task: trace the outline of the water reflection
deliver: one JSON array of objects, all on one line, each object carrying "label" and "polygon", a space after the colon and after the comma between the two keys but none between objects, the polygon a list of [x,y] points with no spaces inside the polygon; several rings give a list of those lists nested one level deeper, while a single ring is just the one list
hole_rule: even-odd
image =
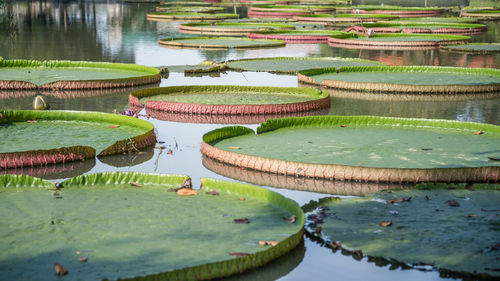
[{"label": "water reflection", "polygon": [[49,180],[58,179],[62,179],[69,178],[81,175],[90,171],[96,164],[95,158],[90,159],[86,159],[82,161],[70,162],[59,164],[49,164],[44,166],[34,167],[29,167],[10,169],[0,169],[0,174],[18,174],[16,175],[24,174],[45,179]]},{"label": "water reflection", "polygon": [[129,167],[141,164],[149,160],[153,157],[154,153],[154,148],[151,147],[139,152],[134,152],[123,154],[112,155],[104,156],[98,156],[98,158],[101,162],[114,167]]}]

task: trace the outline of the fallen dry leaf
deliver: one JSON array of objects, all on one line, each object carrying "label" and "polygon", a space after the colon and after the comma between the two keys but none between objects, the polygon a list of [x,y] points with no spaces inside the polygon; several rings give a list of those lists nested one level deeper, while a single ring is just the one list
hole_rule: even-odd
[{"label": "fallen dry leaf", "polygon": [[109,125],[111,126],[107,126],[110,128],[117,128],[121,125]]},{"label": "fallen dry leaf", "polygon": [[230,146],[229,149],[240,149],[240,147],[234,146]]},{"label": "fallen dry leaf", "polygon": [[342,246],[342,244],[338,242],[332,242],[330,245],[334,248],[341,248]]},{"label": "fallen dry leaf", "polygon": [[322,227],[321,226],[317,226],[315,230],[315,233],[320,234],[322,230]]},{"label": "fallen dry leaf", "polygon": [[386,203],[389,204],[399,203],[403,202],[403,198],[400,198],[396,199],[390,199],[386,200]]},{"label": "fallen dry leaf", "polygon": [[259,245],[264,246],[275,246],[280,242],[276,241],[267,241],[261,240],[260,242],[259,240]]},{"label": "fallen dry leaf", "polygon": [[88,258],[81,256],[79,258],[80,262],[84,263],[88,261]]},{"label": "fallen dry leaf", "polygon": [[482,130],[480,130],[472,133],[475,135],[480,135],[484,133]]},{"label": "fallen dry leaf", "polygon": [[239,199],[240,201],[244,201],[246,199],[244,197],[240,197]]},{"label": "fallen dry leaf", "polygon": [[26,123],[36,123],[39,121],[33,120],[27,120]]},{"label": "fallen dry leaf", "polygon": [[459,207],[460,205],[457,201],[453,200],[448,200],[447,203],[449,206],[454,207]]},{"label": "fallen dry leaf", "polygon": [[57,275],[60,276],[66,275],[68,273],[67,269],[62,266],[62,265],[57,262],[54,265],[54,269]]},{"label": "fallen dry leaf", "polygon": [[130,182],[131,187],[132,186],[138,187],[142,187],[144,186],[136,182]]},{"label": "fallen dry leaf", "polygon": [[240,252],[230,252],[229,255],[236,256],[245,256],[249,255],[248,253]]},{"label": "fallen dry leaf", "polygon": [[206,194],[211,195],[218,196],[219,194],[216,190],[212,190],[214,191],[206,192]]},{"label": "fallen dry leaf", "polygon": [[283,217],[283,219],[287,221],[289,223],[295,223],[296,219],[296,217],[297,216],[293,215],[287,218]]},{"label": "fallen dry leaf", "polygon": [[341,127],[347,127],[347,125],[343,124],[341,125],[339,126]]},{"label": "fallen dry leaf", "polygon": [[173,152],[170,148],[167,152],[168,155],[172,155],[173,153]]},{"label": "fallen dry leaf", "polygon": [[249,219],[245,218],[239,218],[241,219],[236,219],[232,220],[235,222],[233,223],[240,224],[246,224],[250,223]]},{"label": "fallen dry leaf", "polygon": [[177,194],[183,196],[197,195],[197,190],[195,190],[187,188],[182,188],[178,190],[177,189]]},{"label": "fallen dry leaf", "polygon": [[385,227],[392,226],[392,221],[383,221],[379,223],[380,226]]},{"label": "fallen dry leaf", "polygon": [[475,218],[478,216],[474,214],[468,214],[466,215],[465,216],[465,217],[470,218]]}]

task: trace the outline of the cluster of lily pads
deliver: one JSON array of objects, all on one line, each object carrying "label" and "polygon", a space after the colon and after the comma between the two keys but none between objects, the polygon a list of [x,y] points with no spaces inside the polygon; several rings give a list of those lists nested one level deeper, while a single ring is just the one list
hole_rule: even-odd
[{"label": "cluster of lily pads", "polygon": [[[245,184],[202,178],[202,188],[193,190],[189,176],[128,173],[107,173],[78,176],[57,184],[26,175],[0,175],[0,207],[5,218],[0,223],[0,233],[6,245],[24,245],[20,247],[0,246],[1,276],[27,280],[36,274],[68,275],[76,279],[145,278],[163,280],[207,280],[232,275],[267,263],[290,251],[300,243],[304,232],[335,250],[343,250],[357,259],[365,255],[405,267],[437,269],[444,275],[498,278],[499,257],[497,206],[500,175],[500,126],[467,122],[364,116],[308,116],[328,114],[331,93],[341,89],[354,98],[387,95],[398,98],[474,95],[498,95],[500,91],[500,71],[496,69],[469,69],[452,67],[386,66],[379,62],[344,58],[290,58],[278,57],[203,63],[199,65],[169,66],[163,69],[127,64],[54,61],[0,60],[0,95],[33,91],[57,92],[87,89],[100,90],[156,84],[161,80],[161,72],[204,73],[226,71],[263,71],[280,74],[295,75],[304,88],[226,86],[178,86],[141,89],[129,95],[130,114],[110,114],[93,112],[0,110],[0,172],[24,174],[30,169],[58,164],[90,163],[77,169],[89,171],[97,155],[104,163],[107,157],[146,150],[157,143],[153,124],[135,117],[143,108],[148,116],[162,120],[204,123],[262,123],[255,131],[243,126],[224,127],[206,133],[201,141],[204,167],[228,177],[257,184],[340,195],[364,195],[360,198],[327,198],[300,208],[297,203],[269,190]],[[155,20],[204,21],[180,24],[180,32],[205,36],[161,39],[159,45],[177,48],[247,48],[284,46],[287,42],[325,43],[341,48],[416,49],[441,47],[445,51],[496,52],[499,44],[466,44],[471,37],[447,33],[467,34],[485,31],[485,25],[463,18],[433,18],[444,11],[437,8],[407,8],[388,6],[295,5],[297,1],[241,1],[242,5],[251,4],[249,17],[282,17],[286,20],[246,20],[226,22],[220,20],[240,18],[237,14],[220,13],[222,9],[206,2],[168,2],[146,17]],[[461,11],[463,17],[495,18],[498,10]],[[297,30],[295,22],[321,24],[325,29]],[[53,270],[44,264],[47,259],[65,260],[64,264],[56,263]],[[44,261],[24,258],[33,255],[44,255]],[[110,263],[110,257],[120,254],[120,262]],[[332,30],[339,25],[351,32]],[[109,220],[119,221],[110,228]]]}]

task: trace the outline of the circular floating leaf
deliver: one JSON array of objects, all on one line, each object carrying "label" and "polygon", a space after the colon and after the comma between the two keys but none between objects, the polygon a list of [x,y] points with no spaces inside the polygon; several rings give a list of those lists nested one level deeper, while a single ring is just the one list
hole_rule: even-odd
[{"label": "circular floating leaf", "polygon": [[[62,182],[56,191],[52,183],[27,176],[0,176],[0,209],[6,217],[1,221],[0,259],[4,265],[0,270],[0,274],[9,279],[51,279],[54,273],[51,263],[56,261],[68,269],[67,279],[91,280],[131,278],[135,277],[171,280],[203,280],[223,277],[260,266],[286,253],[299,244],[302,238],[304,215],[297,203],[274,192],[254,186],[211,179],[202,179],[203,189],[190,197],[180,196],[168,189],[180,187],[186,176],[130,173],[104,173],[81,176]],[[261,246],[258,241],[275,241],[280,243],[274,246]],[[247,219],[249,224],[234,224],[234,219]],[[285,219],[292,216],[296,218],[294,223],[288,223]],[[80,262],[80,256],[88,259],[86,263]]]},{"label": "circular floating leaf", "polygon": [[492,19],[499,18],[500,16],[500,9],[468,9],[461,11],[460,16],[463,17],[483,18],[484,19]]},{"label": "circular floating leaf", "polygon": [[298,77],[299,81],[306,83],[339,89],[374,92],[414,93],[455,94],[485,93],[489,92],[496,93],[500,92],[500,70],[496,69],[421,66],[355,66],[351,67],[341,67],[339,72],[336,68],[324,69],[316,69],[306,70],[299,72]]},{"label": "circular floating leaf", "polygon": [[220,115],[251,115],[274,114],[283,114],[328,108],[330,104],[330,99],[327,93],[313,88],[256,87],[248,86],[174,86],[172,87],[167,87],[148,89],[134,92],[130,96],[130,104],[134,107],[141,107],[144,103],[147,110],[177,113],[197,114]]},{"label": "circular floating leaf", "polygon": [[379,22],[375,23],[365,23],[362,25],[357,25],[345,31],[367,32],[370,30],[379,33],[434,33],[457,34],[470,34],[483,32],[487,30],[486,25],[482,24],[464,23],[432,23],[424,22],[426,23],[412,22]]},{"label": "circular floating leaf", "polygon": [[166,13],[170,13],[177,12],[175,13],[181,12],[185,13],[185,12],[206,13],[222,12],[226,9],[222,7],[214,7],[200,6],[196,6],[192,5],[194,6],[176,6],[160,7],[156,7],[156,11]]},{"label": "circular floating leaf", "polygon": [[336,11],[336,6],[328,6],[322,5],[318,6],[304,5],[257,5],[250,8],[250,12],[254,11],[255,12],[280,12],[299,11],[303,11],[319,13],[327,13]]},{"label": "circular floating leaf", "polygon": [[441,8],[433,8],[411,7],[390,6],[386,5],[382,6],[372,5],[373,6],[367,5],[361,5],[352,8],[350,13],[358,13],[363,14],[367,13],[372,14],[386,14],[397,15],[403,17],[422,17],[437,16],[441,15],[445,10]]},{"label": "circular floating leaf", "polygon": [[477,23],[478,21],[479,20],[473,18],[455,17],[423,17],[419,18],[400,18],[395,22],[411,22],[430,23]]},{"label": "circular floating leaf", "polygon": [[318,68],[338,68],[348,66],[354,66],[383,65],[383,63],[367,60],[351,58],[333,58],[323,57],[319,58],[289,57],[276,57],[272,58],[267,58],[245,59],[229,61],[227,63],[228,68],[232,70],[245,71],[264,71],[274,73],[291,74],[295,74],[299,71],[307,69]]},{"label": "circular floating leaf", "polygon": [[68,61],[46,61],[24,60],[0,60],[0,90],[7,90],[17,89],[28,90],[34,90],[38,89],[47,90],[55,90],[94,89],[127,87],[155,83],[161,80],[159,69],[132,64],[112,63],[90,62]]},{"label": "circular floating leaf", "polygon": [[499,181],[500,163],[489,159],[500,157],[497,147],[500,140],[500,127],[494,125],[454,121],[376,117],[372,116],[313,116],[311,117],[272,119],[267,121],[257,128],[257,135],[250,129],[242,127],[226,127],[209,132],[203,136],[202,153],[206,156],[228,164],[260,171],[305,177],[376,182],[432,182]]},{"label": "circular floating leaf", "polygon": [[157,20],[175,20],[210,21],[215,21],[229,19],[235,19],[239,18],[239,14],[223,13],[217,13],[213,14],[199,13],[177,12],[165,13],[159,12],[154,13],[150,13],[146,15],[148,19]]},{"label": "circular floating leaf", "polygon": [[500,43],[471,43],[467,44],[447,45],[446,45],[439,47],[442,49],[449,51],[457,52],[472,53],[486,54],[489,53],[496,53],[500,52]]},{"label": "circular floating leaf", "polygon": [[[393,263],[400,262],[417,268],[430,267],[439,269],[442,276],[465,277],[469,278],[476,277],[480,279],[498,278],[500,273],[496,270],[500,253],[497,248],[499,234],[497,213],[500,194],[498,185],[472,186],[473,190],[464,189],[463,186],[453,185],[436,186],[429,185],[419,185],[417,189],[377,193],[365,198],[326,198],[317,204],[312,204],[307,207],[321,206],[307,215],[308,232],[316,232],[317,226],[321,227],[320,238],[330,245],[334,245],[352,253],[358,253],[378,258],[383,258]],[[458,203],[459,207],[452,207],[448,202]],[[455,190],[446,190],[451,187]]]},{"label": "circular floating leaf", "polygon": [[276,23],[232,23],[223,22],[219,23],[212,24],[208,23],[189,23],[180,25],[179,30],[183,33],[191,34],[210,35],[242,36],[252,32],[261,31],[277,31],[292,30],[296,28],[293,25]]},{"label": "circular floating leaf", "polygon": [[437,34],[372,34],[371,36],[348,33],[347,35],[343,36],[332,37],[328,39],[328,44],[333,47],[360,49],[376,49],[411,50],[430,49],[437,48],[441,45],[446,44],[456,44],[468,42],[472,39],[469,36]]},{"label": "circular floating leaf", "polygon": [[303,30],[297,31],[293,30],[291,31],[281,31],[273,32],[275,31],[265,32],[261,32],[251,33],[247,36],[252,39],[273,39],[284,40],[288,42],[303,43],[324,43],[328,42],[329,38],[333,36],[336,37],[338,36],[343,37],[349,34],[344,32],[331,30]]},{"label": "circular floating leaf", "polygon": [[81,160],[95,157],[96,151],[99,151],[99,156],[136,151],[152,145],[156,142],[153,125],[146,121],[121,115],[92,112],[62,111],[0,111],[2,115],[0,122],[0,131],[3,137],[0,143],[0,168],[13,168],[27,166],[37,166]]},{"label": "circular floating leaf", "polygon": [[334,15],[328,14],[310,14],[308,15],[293,16],[294,18],[300,22],[311,22],[324,24],[345,23],[359,23],[360,21],[365,22],[369,21],[370,22],[375,22],[381,20],[388,20],[398,18],[400,17],[392,15],[376,14],[338,14]]},{"label": "circular floating leaf", "polygon": [[159,44],[163,46],[175,48],[187,48],[218,49],[241,48],[257,48],[280,47],[286,45],[285,41],[279,40],[268,40],[266,39],[254,40],[246,38],[228,37],[193,37],[191,38],[186,38],[160,39]]},{"label": "circular floating leaf", "polygon": [[195,1],[172,1],[168,2],[162,2],[161,6],[157,7],[160,8],[167,7],[186,6],[211,6],[212,4],[208,2],[204,2],[200,1],[201,2]]}]

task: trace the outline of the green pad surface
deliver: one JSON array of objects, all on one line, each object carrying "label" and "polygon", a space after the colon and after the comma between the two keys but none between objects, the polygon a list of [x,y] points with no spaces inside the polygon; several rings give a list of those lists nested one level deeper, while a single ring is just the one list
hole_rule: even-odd
[{"label": "green pad surface", "polygon": [[[406,22],[384,22],[368,23],[364,23],[362,26],[366,28],[388,27],[395,28],[401,28],[416,29],[420,28],[432,30],[447,28],[454,29],[460,29],[466,32],[470,29],[486,28],[485,24],[463,23],[453,23],[443,22],[439,23],[427,22]],[[356,25],[361,26],[360,23]]]},{"label": "green pad surface", "polygon": [[[58,262],[70,271],[63,280],[93,280],[127,278],[153,275],[185,268],[199,266],[214,262],[226,262],[227,268],[217,270],[215,264],[212,271],[215,277],[219,274],[235,273],[238,269],[238,257],[228,254],[235,252],[252,254],[270,249],[259,245],[259,240],[269,240],[282,241],[301,231],[303,224],[303,214],[297,204],[273,192],[248,185],[209,180],[202,180],[212,189],[220,191],[216,197],[200,190],[197,196],[180,196],[167,189],[179,187],[186,176],[125,173],[105,173],[77,177],[61,183],[60,199],[55,199],[53,187],[49,182],[40,181],[35,185],[29,183],[33,178],[0,177],[0,182],[5,183],[0,190],[0,207],[3,217],[0,221],[0,275],[10,280],[44,280],[55,278],[53,263]],[[183,279],[207,279],[208,271],[200,277],[188,272],[179,272]],[[297,215],[297,223],[290,224],[282,218]],[[237,224],[232,221],[241,218],[249,219],[249,224]],[[86,263],[79,262],[79,255],[89,258]],[[166,274],[162,277],[171,281],[175,275]],[[132,186],[130,182],[140,183],[143,187]],[[239,200],[243,195],[246,200]]]},{"label": "green pad surface", "polygon": [[493,69],[478,68],[472,69],[453,67],[402,67],[347,67],[341,68],[339,73],[334,69],[322,71],[308,70],[301,72],[306,75],[306,73],[311,73],[310,77],[314,79],[319,83],[324,80],[328,80],[354,82],[368,82],[385,83],[409,85],[469,85],[473,86],[478,85],[500,84],[500,71]]},{"label": "green pad surface", "polygon": [[[146,121],[121,115],[92,112],[52,111],[0,111],[5,116],[0,122],[0,133],[2,137],[0,140],[0,153],[15,152],[34,150],[41,150],[84,145],[94,147],[98,152],[109,147],[119,140],[126,140],[145,133],[153,129],[153,125]],[[118,127],[111,128],[109,127],[118,125]]]},{"label": "green pad surface", "polygon": [[[262,124],[257,130],[258,134],[247,134],[223,139],[221,138],[209,143],[217,148],[242,154],[260,156],[268,158],[307,163],[330,164],[383,168],[444,168],[500,166],[500,161],[490,161],[488,157],[500,158],[500,130],[498,126],[473,123],[465,123],[436,120],[418,120],[361,116],[330,116],[324,117],[289,118],[272,120]],[[492,126],[483,135],[474,135],[475,130],[479,130],[481,126]],[[208,140],[209,133],[204,138]],[[238,147],[237,151],[231,148]]]},{"label": "green pad surface", "polygon": [[450,45],[442,46],[443,49],[454,51],[464,52],[479,53],[500,52],[500,44],[498,43],[471,43],[469,44],[464,44]]},{"label": "green pad surface", "polygon": [[72,81],[76,80],[80,81],[91,80],[89,81],[107,80],[140,77],[151,75],[158,74],[158,70],[154,68],[130,64],[112,63],[78,62],[64,61],[40,61],[18,60],[4,60],[0,62],[0,80],[15,81],[25,81],[33,83],[38,86],[57,81]]},{"label": "green pad surface", "polygon": [[368,60],[345,58],[316,58],[282,57],[277,57],[275,58],[268,58],[246,59],[231,61],[227,61],[227,66],[232,69],[244,71],[262,71],[284,73],[295,73],[302,70],[316,68],[338,67],[353,66],[382,65],[382,63]]},{"label": "green pad surface", "polygon": [[258,48],[284,46],[285,42],[281,40],[256,39],[254,40],[246,38],[222,37],[194,37],[190,38],[185,38],[163,39],[160,40],[160,44],[169,46],[168,45],[172,43],[183,44],[180,46],[173,46],[175,47],[179,47],[212,48]]},{"label": "green pad surface", "polygon": [[[349,198],[320,200],[321,209],[327,209],[322,216],[319,209],[312,212],[324,220],[322,224],[311,223],[311,232],[315,231],[316,226],[322,225],[321,239],[329,242],[340,242],[343,248],[350,250],[361,250],[364,255],[379,257],[412,265],[430,265],[439,269],[443,273],[464,273],[478,275],[488,279],[484,274],[499,277],[498,266],[500,251],[494,248],[500,235],[500,221],[498,217],[498,203],[500,199],[499,185],[472,186],[473,190],[465,190],[462,186],[444,185],[439,188],[433,185],[420,185],[418,189],[376,193],[364,198]],[[386,203],[387,199],[411,198],[410,202]],[[454,200],[461,206],[455,207],[448,205],[448,200]],[[383,221],[392,222],[392,226],[383,227],[378,224]],[[449,190],[445,188],[458,188],[455,190]]]}]

